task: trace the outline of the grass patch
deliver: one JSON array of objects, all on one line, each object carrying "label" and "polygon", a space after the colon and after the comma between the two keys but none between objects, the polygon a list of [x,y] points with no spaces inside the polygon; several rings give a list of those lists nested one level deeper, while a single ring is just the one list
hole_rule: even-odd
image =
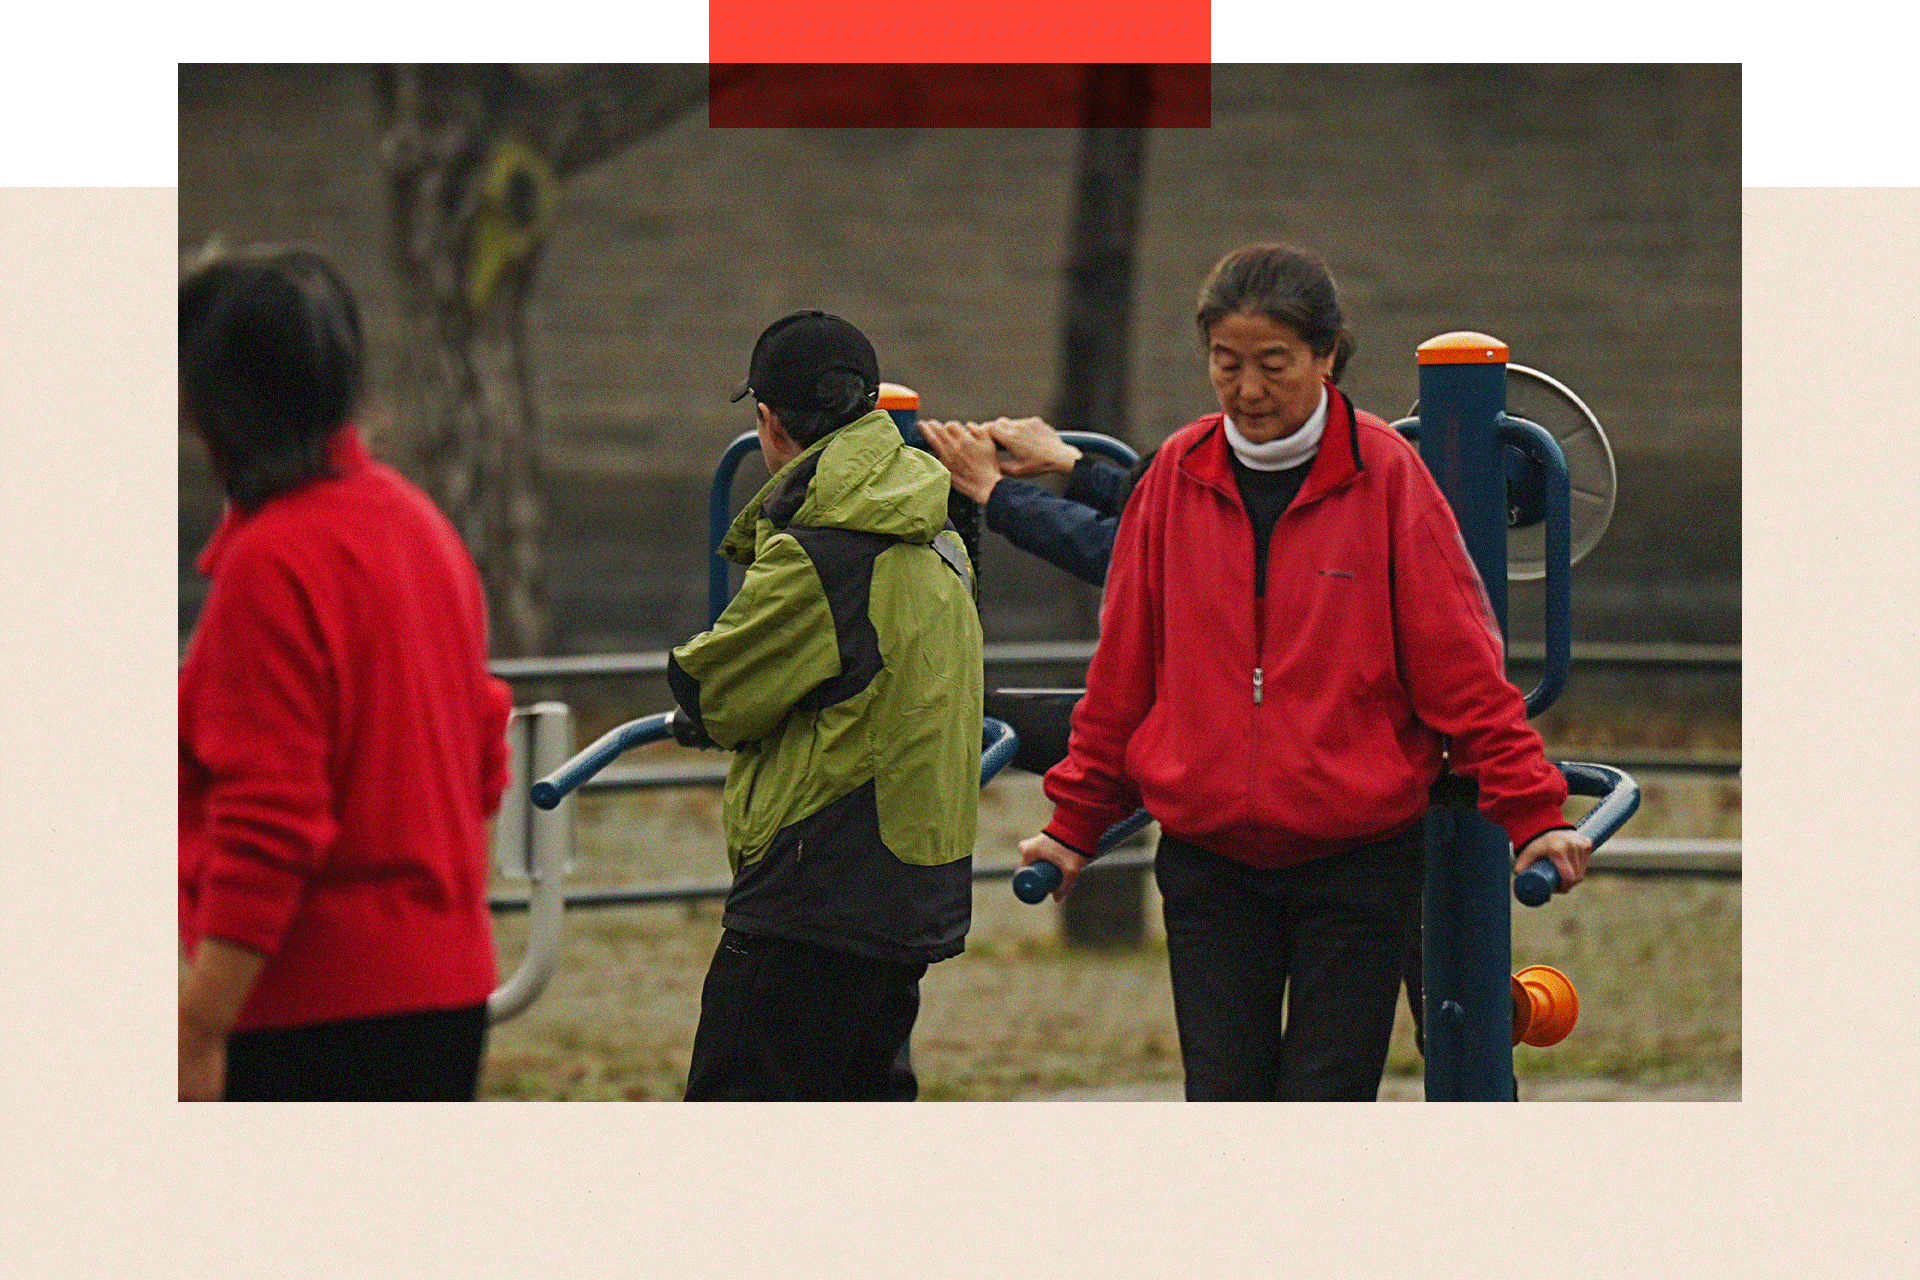
[{"label": "grass patch", "polygon": [[[913,1056],[926,1101],[1000,1100],[1059,1090],[1180,1078],[1180,1064],[1157,903],[1150,876],[1143,890],[1150,937],[1135,951],[1089,953],[1061,945],[1055,904],[1019,904],[1003,881],[978,882],[967,953],[928,970]],[[1513,908],[1513,964],[1550,964],[1570,975],[1581,995],[1581,1020],[1566,1041],[1545,1050],[1521,1045],[1514,1054],[1520,1078],[1600,1077],[1649,1084],[1737,1081],[1741,1067],[1741,888],[1738,881],[1597,877],[1542,909]],[[527,1013],[493,1030],[481,1087],[484,1098],[672,1100],[682,1096],[704,972],[720,933],[718,904],[701,902],[570,913],[560,964],[548,989]],[[581,804],[574,886],[593,887],[726,878],[715,790],[597,796]],[[1738,779],[1643,779],[1643,808],[1623,834],[1639,836],[1739,836]],[[977,860],[1011,864],[1015,842],[1043,826],[1048,812],[1036,779],[1019,774],[998,780],[983,794]],[[1388,1074],[1418,1077],[1423,1069],[1403,999],[1389,1056]],[[495,918],[503,973],[517,963],[526,937],[524,916]],[[1638,728],[1650,737],[1683,735],[1650,715]],[[1727,732],[1718,728],[1685,744],[1725,749]]]}]

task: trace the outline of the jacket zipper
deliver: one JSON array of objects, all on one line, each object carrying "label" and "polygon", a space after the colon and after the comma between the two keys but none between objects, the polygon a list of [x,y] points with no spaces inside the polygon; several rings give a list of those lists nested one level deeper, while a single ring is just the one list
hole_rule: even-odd
[{"label": "jacket zipper", "polygon": [[[1252,698],[1253,711],[1249,729],[1249,766],[1248,797],[1258,795],[1262,748],[1259,729],[1260,714],[1259,709],[1264,699],[1264,633],[1265,599],[1263,590],[1253,597],[1254,644],[1253,649]],[[1251,511],[1246,514],[1251,527]],[[1255,551],[1257,573],[1258,546]]]},{"label": "jacket zipper", "polygon": [[[1256,592],[1253,603],[1255,633],[1254,638],[1253,703],[1256,707],[1262,704],[1264,693],[1264,624],[1265,602],[1264,583]],[[1255,546],[1255,571],[1258,575],[1259,548]],[[1251,512],[1247,515],[1251,526]]]}]

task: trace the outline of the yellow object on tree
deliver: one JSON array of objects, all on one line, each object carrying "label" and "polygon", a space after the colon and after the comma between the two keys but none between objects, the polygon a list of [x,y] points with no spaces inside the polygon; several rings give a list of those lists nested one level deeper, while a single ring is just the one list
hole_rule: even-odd
[{"label": "yellow object on tree", "polygon": [[518,138],[506,137],[496,145],[488,162],[481,202],[474,219],[467,250],[466,298],[470,311],[479,312],[487,306],[503,273],[532,253],[552,228],[559,204],[559,180],[552,166],[542,154]]}]

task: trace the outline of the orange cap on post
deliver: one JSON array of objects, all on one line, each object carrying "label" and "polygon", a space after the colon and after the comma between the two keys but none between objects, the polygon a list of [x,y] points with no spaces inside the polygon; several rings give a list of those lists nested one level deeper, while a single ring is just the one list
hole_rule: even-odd
[{"label": "orange cap on post", "polygon": [[919,397],[917,392],[905,386],[889,382],[881,382],[879,389],[878,408],[885,410],[917,410],[919,406]]},{"label": "orange cap on post", "polygon": [[1568,1035],[1577,1021],[1579,1010],[1578,996],[1570,980],[1564,974],[1549,966],[1535,965],[1523,969],[1510,979],[1514,1011],[1512,1036],[1515,1046],[1523,1042],[1536,1047],[1545,1047],[1557,1043]]},{"label": "orange cap on post", "polygon": [[1507,363],[1509,359],[1509,347],[1503,342],[1487,334],[1475,331],[1453,331],[1433,337],[1417,347],[1417,364],[1422,365],[1451,364],[1484,364]]}]

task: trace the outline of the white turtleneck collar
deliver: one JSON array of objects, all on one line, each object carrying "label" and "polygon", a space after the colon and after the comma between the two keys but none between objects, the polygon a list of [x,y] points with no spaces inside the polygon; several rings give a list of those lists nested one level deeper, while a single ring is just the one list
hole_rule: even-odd
[{"label": "white turtleneck collar", "polygon": [[1261,471],[1277,471],[1299,465],[1314,456],[1327,420],[1328,392],[1323,383],[1318,405],[1303,425],[1290,435],[1262,443],[1251,442],[1241,434],[1230,418],[1222,413],[1226,437],[1236,456],[1249,468]]}]

